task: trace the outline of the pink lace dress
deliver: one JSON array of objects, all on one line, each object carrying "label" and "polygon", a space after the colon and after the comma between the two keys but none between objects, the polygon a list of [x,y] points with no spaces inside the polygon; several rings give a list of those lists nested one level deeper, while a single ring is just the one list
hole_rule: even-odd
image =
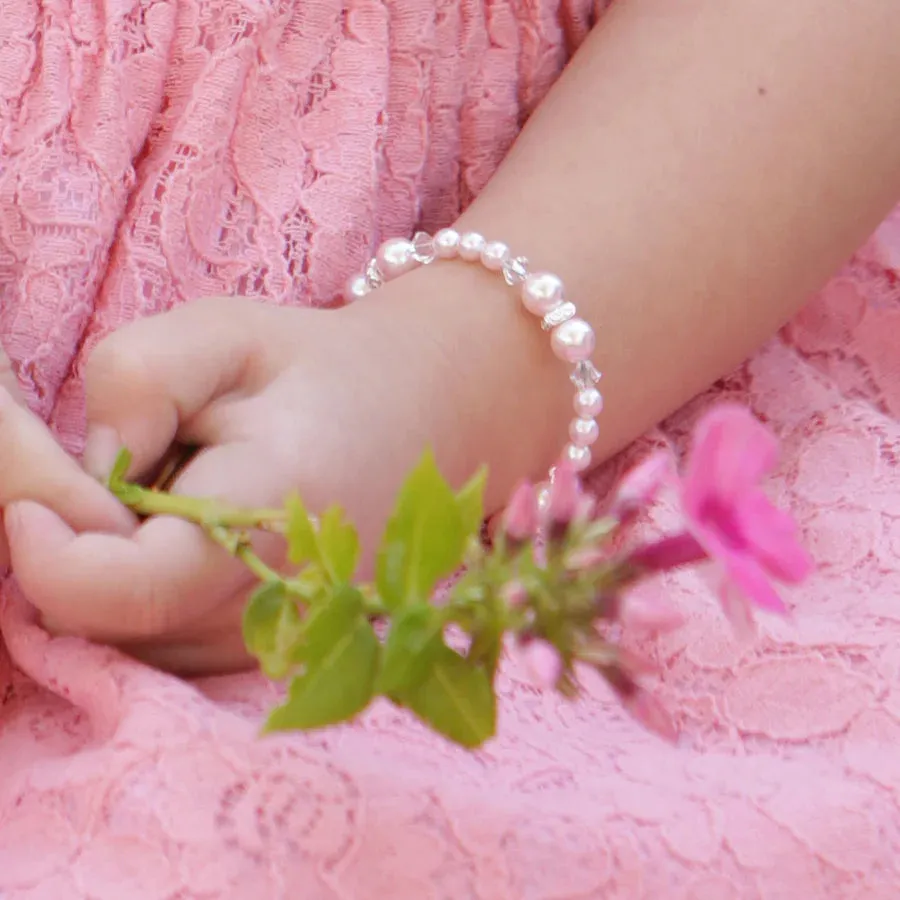
[{"label": "pink lace dress", "polygon": [[[756,645],[735,644],[701,582],[681,577],[670,586],[689,617],[684,629],[647,647],[664,667],[659,692],[683,729],[680,747],[665,746],[625,718],[598,684],[577,704],[535,693],[510,663],[503,671],[500,737],[477,756],[451,749],[388,705],[377,707],[353,728],[259,741],[254,732],[273,691],[254,675],[184,683],[77,640],[49,640],[33,623],[27,606],[7,584],[0,607],[0,893],[3,900],[184,900],[204,898],[567,900],[594,898],[893,898],[900,890],[900,399],[900,219],[889,222],[789,329],[712,392],[747,402],[779,432],[788,451],[774,489],[800,520],[821,571],[798,595],[793,622],[767,622]],[[574,0],[3,0],[0,18],[0,333],[33,403],[74,451],[82,439],[80,375],[86,352],[101,336],[128,320],[210,293],[261,295],[276,303],[327,303],[379,236],[445,224],[488,179],[518,130],[605,4]],[[678,444],[706,396],[649,437]]]}]

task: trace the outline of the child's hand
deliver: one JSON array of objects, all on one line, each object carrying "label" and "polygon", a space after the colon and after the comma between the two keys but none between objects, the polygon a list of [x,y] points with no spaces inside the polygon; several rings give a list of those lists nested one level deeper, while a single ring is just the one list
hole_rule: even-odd
[{"label": "child's hand", "polygon": [[[100,344],[88,363],[86,384],[89,431],[84,465],[97,476],[106,473],[123,443],[135,456],[130,478],[150,472],[175,439],[205,448],[177,480],[176,493],[218,497],[246,507],[277,506],[295,489],[313,511],[337,501],[360,527],[363,543],[371,548],[396,490],[425,445],[458,446],[459,412],[450,401],[452,377],[444,371],[432,340],[412,332],[407,322],[363,312],[280,309],[235,298],[196,302],[174,312],[133,324]],[[232,668],[247,663],[239,623],[251,579],[243,566],[206,539],[199,528],[168,516],[150,519],[128,537],[82,532],[78,522],[61,514],[36,481],[30,500],[12,505],[7,514],[13,567],[24,593],[37,606],[50,630],[112,642],[161,667],[193,672]],[[477,464],[452,449],[441,458],[442,469],[461,481]],[[260,555],[276,568],[283,563],[283,541],[269,534],[254,541]]]},{"label": "child's hand", "polygon": [[[21,394],[8,357],[0,349],[0,510],[17,500],[28,498],[45,505],[76,531],[98,529],[129,534],[135,526],[134,518],[66,453],[42,420],[28,409]],[[0,568],[6,569],[9,561],[6,535],[0,517]]]}]

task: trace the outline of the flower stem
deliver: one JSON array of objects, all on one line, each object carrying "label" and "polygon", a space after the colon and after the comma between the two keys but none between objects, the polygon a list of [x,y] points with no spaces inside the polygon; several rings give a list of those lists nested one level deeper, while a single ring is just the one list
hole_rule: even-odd
[{"label": "flower stem", "polygon": [[232,532],[220,525],[214,525],[205,527],[209,537],[246,565],[259,580],[266,583],[282,581],[281,575],[270,567],[257,556],[246,536]]},{"label": "flower stem", "polygon": [[169,515],[181,518],[203,526],[219,526],[223,528],[254,529],[282,533],[287,521],[287,512],[283,509],[242,509],[212,498],[199,498],[176,495],[145,488],[132,484],[126,484],[120,492],[113,490],[124,504],[140,516]]}]

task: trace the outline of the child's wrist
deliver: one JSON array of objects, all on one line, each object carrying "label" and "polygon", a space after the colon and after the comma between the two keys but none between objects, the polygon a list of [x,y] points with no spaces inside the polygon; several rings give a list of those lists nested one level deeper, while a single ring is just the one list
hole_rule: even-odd
[{"label": "child's wrist", "polygon": [[[572,416],[571,402],[572,388],[565,369],[551,353],[547,336],[522,309],[515,292],[493,273],[459,262],[421,267],[381,287],[375,294],[341,312],[368,322],[367,330],[386,337],[387,346],[406,347],[410,381],[432,386],[433,400],[454,423],[454,439],[468,467],[463,476],[485,462],[494,474],[489,493],[503,499],[513,481],[525,476],[541,477],[565,444],[567,422]],[[417,374],[417,366],[428,370]]]}]

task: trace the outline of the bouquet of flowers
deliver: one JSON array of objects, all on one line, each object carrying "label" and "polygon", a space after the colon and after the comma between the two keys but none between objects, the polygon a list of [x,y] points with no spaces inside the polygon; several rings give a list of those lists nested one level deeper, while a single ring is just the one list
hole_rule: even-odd
[{"label": "bouquet of flowers", "polygon": [[[269,678],[289,681],[285,701],[269,714],[266,730],[317,729],[354,719],[378,696],[407,709],[443,736],[467,748],[477,748],[494,734],[496,718],[495,676],[505,648],[521,656],[538,685],[574,698],[579,692],[579,672],[588,668],[601,674],[631,714],[666,737],[674,734],[664,710],[641,684],[644,662],[622,645],[629,626],[629,592],[641,581],[679,567],[706,564],[720,569],[723,611],[741,629],[751,624],[753,607],[776,613],[786,610],[772,583],[798,583],[809,574],[812,562],[797,540],[794,522],[762,493],[761,482],[777,462],[776,438],[742,406],[724,405],[709,411],[695,429],[692,452],[681,476],[667,451],[654,454],[625,477],[604,510],[581,487],[576,473],[561,464],[549,486],[520,485],[512,497],[489,546],[482,541],[484,471],[457,492],[443,479],[430,452],[408,476],[384,531],[372,584],[354,581],[360,550],[357,532],[339,507],[330,508],[319,518],[310,515],[298,496],[289,499],[282,510],[241,510],[211,500],[176,497],[124,481],[129,456],[124,451],[110,479],[110,488],[130,507],[143,514],[166,512],[197,521],[212,538],[246,563],[261,582],[245,609],[244,642]],[[669,536],[642,541],[635,526],[664,489],[677,492],[684,526]],[[271,570],[254,552],[248,535],[256,528],[284,533],[293,570],[287,574]]]}]

